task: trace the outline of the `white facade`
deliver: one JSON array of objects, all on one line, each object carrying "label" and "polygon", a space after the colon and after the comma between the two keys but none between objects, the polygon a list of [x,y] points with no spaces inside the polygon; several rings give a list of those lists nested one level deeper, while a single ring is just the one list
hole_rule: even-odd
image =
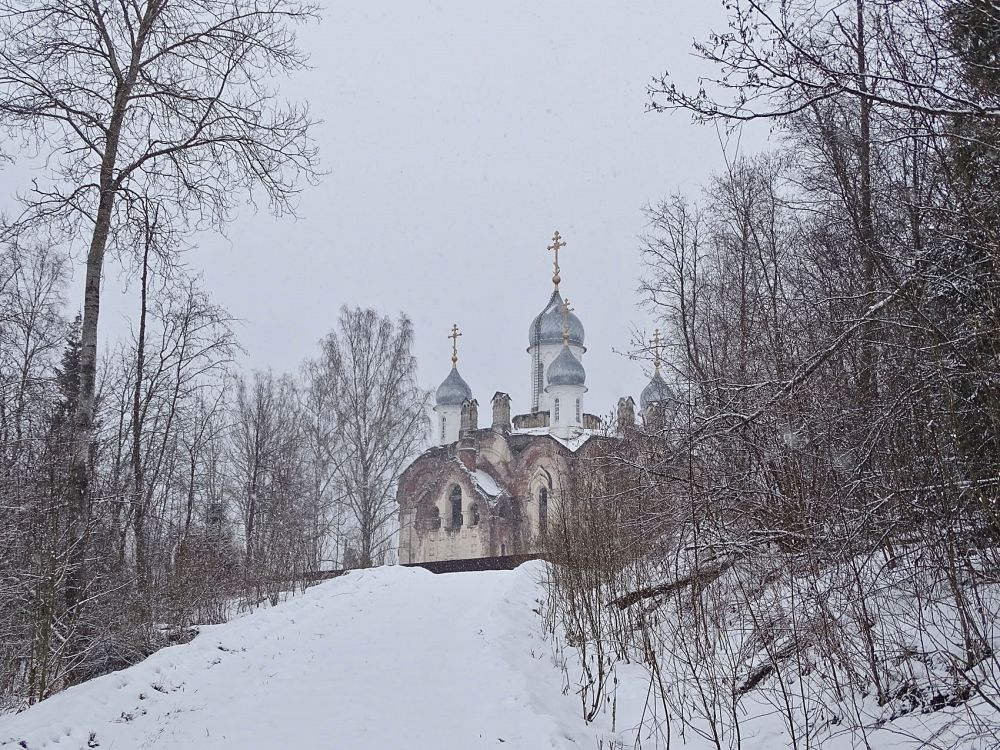
[{"label": "white facade", "polygon": [[432,442],[438,445],[447,445],[459,440],[461,413],[462,405],[436,405],[433,409],[435,414],[432,438]]},{"label": "white facade", "polygon": [[563,439],[569,439],[583,429],[583,396],[587,389],[583,386],[561,385],[557,386],[549,385],[545,391],[550,406],[549,413],[549,429],[552,434]]}]

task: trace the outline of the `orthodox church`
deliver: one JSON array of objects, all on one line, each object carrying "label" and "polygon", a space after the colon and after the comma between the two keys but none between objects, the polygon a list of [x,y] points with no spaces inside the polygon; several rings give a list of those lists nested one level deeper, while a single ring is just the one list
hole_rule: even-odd
[{"label": "orthodox church", "polygon": [[[618,440],[618,425],[606,425],[601,418],[585,411],[586,375],[583,359],[586,352],[584,327],[560,292],[559,250],[566,245],[557,230],[548,249],[554,252],[553,290],[548,302],[528,326],[528,353],[531,390],[531,410],[511,417],[511,399],[505,392],[495,392],[490,401],[492,419],[488,426],[479,427],[479,402],[457,368],[459,327],[451,327],[452,368],[436,392],[431,447],[413,461],[401,476],[397,490],[400,519],[399,562],[405,564],[543,553],[552,502],[561,488],[571,483],[576,459],[601,452],[601,441]],[[677,401],[659,371],[659,337],[657,333],[655,374],[640,396],[640,406],[645,419],[664,403]],[[618,400],[618,421],[635,421],[633,398],[629,397]]]}]

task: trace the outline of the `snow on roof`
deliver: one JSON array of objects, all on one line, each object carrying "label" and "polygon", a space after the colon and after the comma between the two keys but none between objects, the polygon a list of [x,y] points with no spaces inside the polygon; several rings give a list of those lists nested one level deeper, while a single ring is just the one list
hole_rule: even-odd
[{"label": "snow on roof", "polygon": [[493,477],[483,470],[477,470],[471,473],[473,481],[477,488],[484,494],[492,498],[496,498],[505,492],[493,478]]},{"label": "snow on roof", "polygon": [[600,431],[583,429],[576,435],[568,439],[565,439],[551,433],[548,427],[539,427],[535,428],[523,428],[512,430],[511,434],[518,435],[529,435],[540,436],[547,435],[561,444],[573,453],[579,450],[591,437],[602,434]]}]

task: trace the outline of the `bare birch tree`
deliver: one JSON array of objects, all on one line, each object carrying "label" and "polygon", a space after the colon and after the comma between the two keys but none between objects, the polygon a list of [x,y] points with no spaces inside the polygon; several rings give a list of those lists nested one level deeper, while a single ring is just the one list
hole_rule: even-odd
[{"label": "bare birch tree", "polygon": [[79,398],[73,428],[71,528],[74,566],[64,591],[71,613],[83,599],[87,582],[88,452],[93,426],[101,279],[108,250],[129,250],[142,197],[156,195],[167,208],[162,220],[189,227],[225,222],[242,196],[261,194],[276,212],[291,211],[296,180],[314,174],[315,152],[307,136],[310,123],[306,108],[282,105],[269,85],[275,75],[289,73],[305,64],[291,27],[316,15],[314,6],[299,0],[218,0],[114,2],[107,0],[4,0],[0,5],[0,121],[11,149],[27,146],[44,157],[49,176],[21,196],[25,209],[9,229],[20,232],[41,223],[87,245]]},{"label": "bare birch tree", "polygon": [[395,487],[401,472],[422,446],[427,434],[429,395],[418,386],[416,379],[416,361],[412,353],[413,329],[409,319],[402,315],[397,322],[373,310],[343,307],[341,311],[338,328],[323,339],[321,356],[310,370],[329,379],[332,395],[328,403],[334,414],[336,447],[332,464],[337,492],[346,506],[353,525],[359,567],[368,567],[384,563],[395,531]]}]

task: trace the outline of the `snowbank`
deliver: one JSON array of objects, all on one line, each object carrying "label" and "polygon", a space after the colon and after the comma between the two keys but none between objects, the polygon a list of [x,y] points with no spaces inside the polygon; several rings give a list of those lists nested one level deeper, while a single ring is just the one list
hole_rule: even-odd
[{"label": "snowbank", "polygon": [[433,575],[423,570],[397,567],[358,572],[320,585],[295,599],[228,624],[207,628],[191,643],[162,650],[138,665],[67,690],[18,715],[0,718],[0,745],[30,750],[83,748],[216,750],[337,749],[353,750],[513,748],[596,748],[595,730],[578,718],[578,702],[562,693],[562,676],[542,635],[539,615],[541,562],[510,571]]}]

